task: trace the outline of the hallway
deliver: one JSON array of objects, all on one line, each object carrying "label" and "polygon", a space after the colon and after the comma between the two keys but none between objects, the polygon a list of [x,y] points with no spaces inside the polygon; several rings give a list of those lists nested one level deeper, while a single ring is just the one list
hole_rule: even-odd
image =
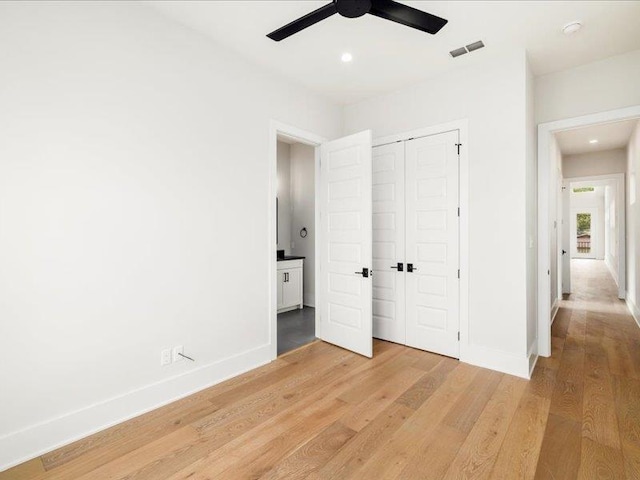
[{"label": "hallway", "polygon": [[617,288],[604,262],[596,260],[574,259],[572,263],[572,294],[564,297],[552,329],[552,357],[540,358],[534,377],[548,379],[553,386],[547,423],[536,474],[537,479],[609,478],[614,479],[640,479],[640,330],[623,301],[617,298]]}]

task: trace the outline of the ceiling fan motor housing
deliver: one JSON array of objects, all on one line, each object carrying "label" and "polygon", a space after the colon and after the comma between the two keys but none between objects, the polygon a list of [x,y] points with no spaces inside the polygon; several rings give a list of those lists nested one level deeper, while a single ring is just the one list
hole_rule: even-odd
[{"label": "ceiling fan motor housing", "polygon": [[334,0],[335,5],[337,10],[340,15],[349,18],[354,18],[362,16],[366,14],[370,11],[372,5],[371,0]]}]

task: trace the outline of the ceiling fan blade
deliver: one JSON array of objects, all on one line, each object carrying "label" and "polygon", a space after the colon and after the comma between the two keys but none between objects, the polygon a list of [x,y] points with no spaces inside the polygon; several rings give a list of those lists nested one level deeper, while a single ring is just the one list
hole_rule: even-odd
[{"label": "ceiling fan blade", "polygon": [[392,0],[372,0],[372,7],[368,13],[389,20],[420,30],[432,34],[436,34],[448,21],[448,20],[399,3]]},{"label": "ceiling fan blade", "polygon": [[336,4],[333,2],[312,12],[282,27],[267,35],[270,38],[276,41],[280,41],[284,39],[337,13]]}]

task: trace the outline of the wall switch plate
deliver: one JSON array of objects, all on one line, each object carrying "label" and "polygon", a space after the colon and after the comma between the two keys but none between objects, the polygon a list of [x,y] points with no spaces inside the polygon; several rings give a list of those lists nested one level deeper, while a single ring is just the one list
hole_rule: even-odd
[{"label": "wall switch plate", "polygon": [[172,360],[171,351],[170,349],[165,349],[161,351],[161,366],[165,366],[170,364]]},{"label": "wall switch plate", "polygon": [[184,347],[181,345],[177,346],[175,346],[172,351],[173,355],[173,362],[178,362],[186,360],[180,354],[184,354]]}]

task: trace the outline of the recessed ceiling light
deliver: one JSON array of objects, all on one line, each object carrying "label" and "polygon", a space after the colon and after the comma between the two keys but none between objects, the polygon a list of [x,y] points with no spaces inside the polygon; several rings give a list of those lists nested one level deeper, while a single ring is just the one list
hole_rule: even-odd
[{"label": "recessed ceiling light", "polygon": [[597,139],[596,139],[589,140],[589,143],[592,144],[597,144],[598,142],[598,140]]},{"label": "recessed ceiling light", "polygon": [[351,62],[353,58],[352,54],[348,52],[344,52],[341,57],[341,61],[345,63]]},{"label": "recessed ceiling light", "polygon": [[582,23],[579,21],[574,21],[567,24],[562,27],[562,32],[567,35],[573,34],[582,28]]}]

